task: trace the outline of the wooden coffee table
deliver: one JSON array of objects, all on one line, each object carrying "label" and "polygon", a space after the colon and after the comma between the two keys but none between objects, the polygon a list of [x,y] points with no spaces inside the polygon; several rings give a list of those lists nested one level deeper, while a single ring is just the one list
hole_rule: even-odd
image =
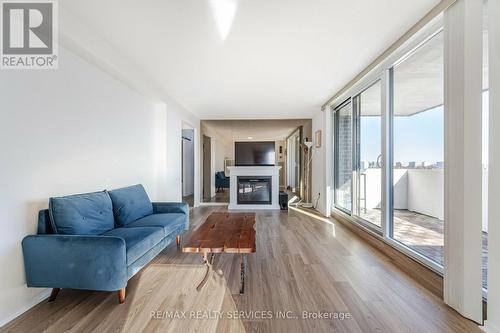
[{"label": "wooden coffee table", "polygon": [[[198,253],[202,254],[204,263],[207,267],[205,275],[197,288],[198,292],[204,286],[212,270],[212,263],[214,254],[222,252],[240,254],[240,294],[244,294],[244,289],[246,273],[246,254],[256,252],[255,213],[212,213],[201,226],[194,230],[187,242],[182,247],[182,252],[194,253]],[[211,254],[210,259],[208,259],[208,254]]]}]

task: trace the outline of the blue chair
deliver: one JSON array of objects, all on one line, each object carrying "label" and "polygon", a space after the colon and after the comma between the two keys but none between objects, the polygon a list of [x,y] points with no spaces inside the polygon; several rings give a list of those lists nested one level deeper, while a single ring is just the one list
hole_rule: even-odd
[{"label": "blue chair", "polygon": [[215,173],[215,187],[217,188],[217,192],[224,191],[225,188],[229,189],[230,185],[230,178],[225,176],[225,175],[224,171],[220,171]]},{"label": "blue chair", "polygon": [[128,281],[176,238],[179,247],[181,233],[189,229],[189,214],[188,205],[184,203],[152,203],[141,184],[120,189],[53,198],[49,199],[49,208],[39,212],[37,235],[31,235],[23,238],[22,245],[28,287],[53,288],[49,301],[54,301],[61,288],[109,291],[118,291],[119,303],[125,302],[125,289]]}]

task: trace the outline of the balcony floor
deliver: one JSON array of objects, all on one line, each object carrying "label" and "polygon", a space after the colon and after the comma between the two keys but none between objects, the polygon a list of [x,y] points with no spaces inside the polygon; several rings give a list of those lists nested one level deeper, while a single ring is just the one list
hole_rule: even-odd
[{"label": "balcony floor", "polygon": [[[444,263],[443,253],[444,245],[444,221],[432,217],[407,210],[394,210],[394,239],[441,265]],[[482,258],[483,280],[483,287],[486,288],[487,284],[487,250],[488,234],[483,231],[482,244]],[[376,209],[367,209],[365,213],[360,214],[362,218],[375,224],[380,226],[380,210]]]}]

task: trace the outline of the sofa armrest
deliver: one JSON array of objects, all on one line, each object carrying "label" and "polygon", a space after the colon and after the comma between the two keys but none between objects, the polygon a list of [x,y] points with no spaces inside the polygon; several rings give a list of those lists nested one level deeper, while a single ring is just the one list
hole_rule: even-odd
[{"label": "sofa armrest", "polygon": [[125,241],[119,237],[84,235],[55,235],[35,235],[25,237],[22,242],[27,283],[28,287],[65,288],[110,291],[118,290],[125,287],[127,283],[127,272],[126,249]]},{"label": "sofa armrest", "polygon": [[153,210],[154,214],[177,213],[181,213],[185,215],[185,226],[184,230],[188,230],[189,228],[189,207],[187,203],[177,202],[153,202]]},{"label": "sofa armrest", "polygon": [[186,215],[189,215],[189,207],[187,203],[179,202],[154,202],[153,205],[153,209],[154,213],[182,213]]}]

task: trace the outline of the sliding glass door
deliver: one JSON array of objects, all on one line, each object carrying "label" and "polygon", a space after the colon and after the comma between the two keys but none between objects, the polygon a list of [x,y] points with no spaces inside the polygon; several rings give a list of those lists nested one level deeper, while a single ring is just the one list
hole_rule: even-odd
[{"label": "sliding glass door", "polygon": [[367,88],[338,107],[334,109],[334,154],[335,158],[334,169],[335,190],[334,197],[335,208],[358,217],[372,227],[380,228],[382,219],[381,208],[382,197],[381,192],[382,177],[381,166],[381,133],[382,98],[381,81],[377,80]]},{"label": "sliding glass door", "polygon": [[392,170],[393,179],[392,194],[392,238],[438,264],[443,266],[444,228],[444,114],[443,104],[444,94],[443,31],[431,38],[392,68],[394,108],[392,120],[393,126],[393,146],[392,151],[394,164]]},{"label": "sliding glass door", "polygon": [[377,80],[375,83],[359,94],[353,99],[354,111],[355,153],[354,176],[355,184],[354,204],[353,214],[359,217],[373,226],[380,228],[382,217],[381,211],[382,193],[382,171],[381,167],[382,157],[381,147],[382,137],[381,125],[382,107],[381,81]]},{"label": "sliding glass door", "polygon": [[379,73],[375,73],[361,85],[355,86],[343,103],[332,105],[334,139],[333,150],[334,208],[352,216],[352,220],[381,235],[396,248],[427,263],[431,267],[438,270],[443,266],[444,230],[444,40],[442,30],[437,29],[418,42],[413,49],[405,49],[399,58],[393,57]]},{"label": "sliding glass door", "polygon": [[335,185],[334,194],[334,201],[335,207],[347,213],[350,213],[352,209],[352,187],[353,163],[352,158],[353,126],[353,120],[352,109],[350,99],[334,111],[335,141],[335,145],[334,149],[335,155],[334,178]]}]

